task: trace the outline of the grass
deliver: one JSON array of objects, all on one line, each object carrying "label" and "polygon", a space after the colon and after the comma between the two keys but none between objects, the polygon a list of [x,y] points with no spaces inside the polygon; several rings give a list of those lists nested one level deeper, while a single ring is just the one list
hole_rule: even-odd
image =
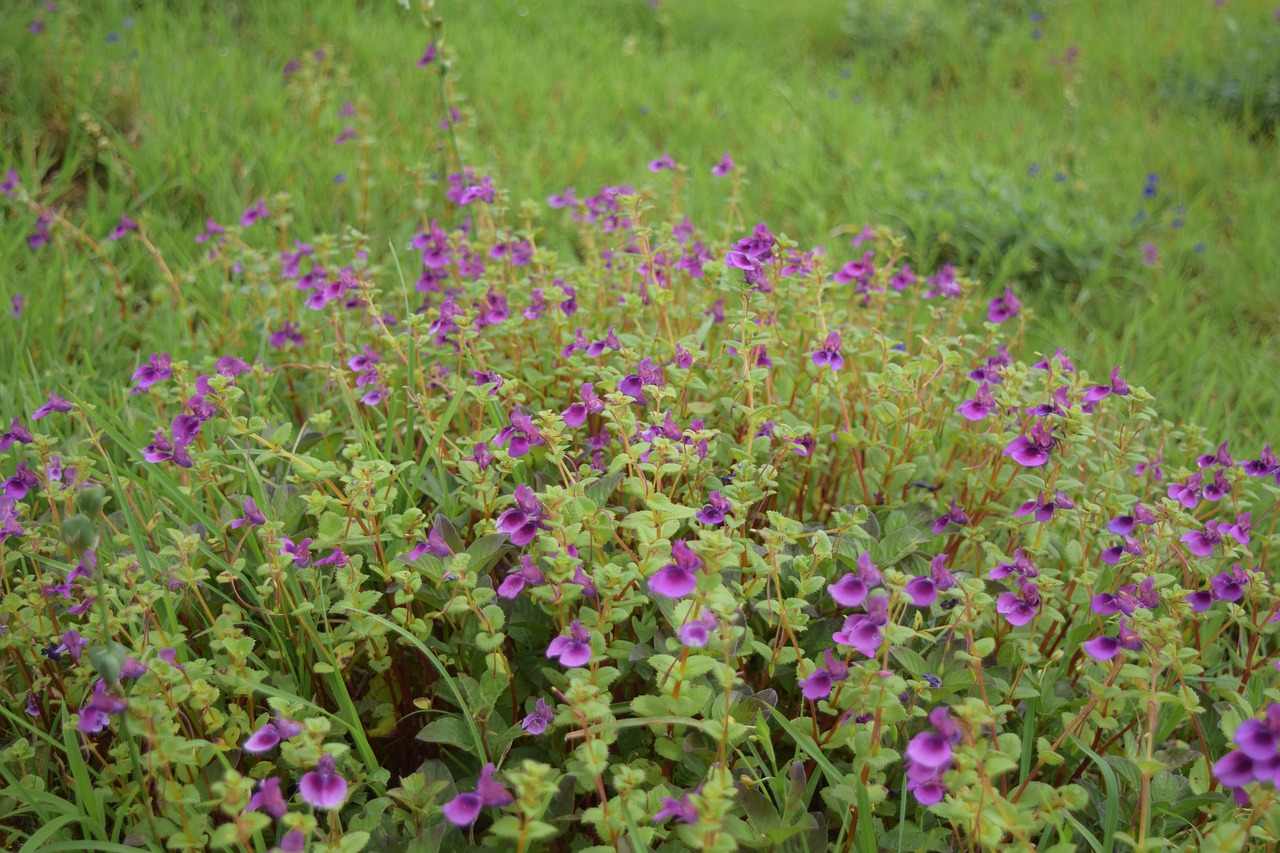
[{"label": "grass", "polygon": [[[1038,4],[981,0],[945,16],[928,0],[898,4],[898,22],[876,4],[818,0],[795,5],[584,0],[569,15],[559,1],[440,2],[452,88],[465,116],[456,133],[462,156],[520,199],[539,200],[572,184],[583,194],[645,174],[644,163],[666,151],[691,168],[680,201],[698,223],[719,209],[726,189],[707,170],[727,150],[749,170],[742,206],[806,245],[835,244],[867,222],[889,223],[909,233],[926,269],[952,258],[988,280],[993,295],[1010,280],[1039,314],[1030,343],[1043,351],[1062,346],[1097,375],[1123,363],[1128,379],[1155,392],[1163,411],[1253,448],[1280,417],[1280,395],[1266,377],[1280,361],[1278,259],[1271,225],[1280,203],[1279,161],[1273,142],[1206,108],[1167,96],[1170,68],[1219,77],[1249,33],[1271,25],[1274,2],[1120,4],[1096,0]],[[384,0],[355,4],[60,4],[37,36],[25,27],[39,10],[0,33],[0,106],[5,165],[45,177],[43,191],[91,235],[103,235],[128,211],[176,270],[191,268],[201,249],[191,241],[207,216],[228,221],[257,196],[289,193],[298,234],[358,227],[383,259],[418,226],[400,201],[447,161],[434,126],[439,118],[439,75],[413,66],[432,34],[420,17]],[[187,329],[152,313],[103,322],[115,285],[82,253],[51,259],[26,250],[27,216],[0,236],[5,295],[24,293],[29,312],[0,345],[0,357],[22,374],[0,393],[6,412],[71,379],[115,387],[150,350],[184,351]],[[223,342],[258,348],[252,303],[208,270],[178,285],[191,316],[228,317]],[[104,245],[126,288],[160,292],[175,288],[144,248]],[[353,100],[363,140],[333,145],[345,122],[336,111]],[[280,72],[286,61],[320,47],[327,55],[286,80]],[[67,299],[69,282],[94,280],[99,300]],[[1141,198],[1147,174],[1159,175],[1157,197]],[[1147,241],[1159,248],[1154,267],[1139,262]]]}]

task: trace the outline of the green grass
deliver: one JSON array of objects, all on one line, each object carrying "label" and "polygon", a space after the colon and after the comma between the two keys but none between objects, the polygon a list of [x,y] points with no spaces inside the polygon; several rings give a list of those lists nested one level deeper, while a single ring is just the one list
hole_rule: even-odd
[{"label": "green grass", "polygon": [[[519,2],[440,2],[452,87],[467,117],[456,133],[462,156],[520,199],[539,199],[573,184],[583,196],[607,183],[650,181],[645,163],[665,151],[690,168],[681,203],[700,224],[720,210],[727,187],[707,170],[727,150],[749,171],[741,205],[748,218],[845,257],[846,235],[869,221],[894,225],[912,236],[926,268],[952,256],[987,279],[992,293],[1011,279],[1041,319],[1031,329],[1031,345],[1046,352],[1062,346],[1098,376],[1120,362],[1128,379],[1154,392],[1166,417],[1191,419],[1251,453],[1280,418],[1280,394],[1270,377],[1280,361],[1280,261],[1272,227],[1280,202],[1280,162],[1274,144],[1206,108],[1165,95],[1172,67],[1210,76],[1274,22],[1274,0],[1140,3],[972,0],[967,12],[929,0],[859,5],[863,26],[846,32],[852,5],[844,0],[766,3],[523,0]],[[437,130],[439,75],[413,66],[431,36],[421,16],[389,0],[346,4],[137,4],[61,2],[38,37],[26,30],[34,9],[0,32],[0,109],[5,166],[46,177],[42,193],[99,238],[125,211],[141,221],[173,271],[192,269],[201,249],[191,241],[206,216],[231,221],[252,198],[288,192],[297,235],[359,227],[382,261],[417,228],[415,176],[441,169],[450,155]],[[4,410],[30,405],[52,386],[89,382],[116,389],[147,351],[188,352],[189,331],[164,313],[170,287],[148,253],[135,245],[105,244],[126,288],[157,293],[161,308],[118,319],[113,283],[85,253],[29,252],[24,243],[33,217],[23,214],[0,231],[3,294],[26,293],[29,312],[2,337],[0,359],[21,375],[0,390]],[[180,285],[189,310],[223,326],[214,343],[247,356],[261,346],[252,297],[222,283],[208,267]],[[324,84],[308,88],[280,73],[287,60],[319,47],[327,49]],[[367,147],[333,145],[345,100],[355,101]],[[1146,223],[1131,225],[1148,172],[1161,178]],[[1032,40],[1028,9],[1044,12],[1043,39]],[[1139,263],[1147,240],[1160,248],[1156,267]],[[1071,44],[1080,55],[1068,73],[1059,60]],[[1171,227],[1178,204],[1185,227]]]}]

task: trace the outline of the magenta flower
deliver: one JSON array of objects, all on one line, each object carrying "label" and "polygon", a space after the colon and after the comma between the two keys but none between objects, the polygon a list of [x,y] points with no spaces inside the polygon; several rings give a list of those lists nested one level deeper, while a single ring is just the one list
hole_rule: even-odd
[{"label": "magenta flower", "polygon": [[1135,529],[1137,524],[1152,525],[1156,524],[1156,518],[1152,512],[1140,504],[1136,504],[1131,515],[1120,516],[1110,521],[1107,526],[1108,530],[1116,535],[1127,536],[1131,535]]},{"label": "magenta flower", "polygon": [[14,418],[11,423],[9,431],[0,435],[0,452],[7,451],[13,443],[29,444],[33,442],[34,438],[28,429],[20,423],[18,419]]},{"label": "magenta flower", "polygon": [[665,796],[661,798],[662,808],[654,815],[652,822],[656,824],[663,822],[668,819],[674,817],[686,824],[695,824],[698,820],[698,813],[690,798],[690,794],[686,793],[681,795],[679,799],[670,798]]},{"label": "magenta flower", "polygon": [[842,347],[841,335],[836,331],[832,331],[827,336],[821,348],[813,352],[811,356],[813,363],[819,367],[830,367],[832,371],[838,371],[842,368],[844,361],[841,351]]},{"label": "magenta flower", "polygon": [[14,501],[21,500],[33,489],[38,488],[39,482],[35,472],[30,470],[25,461],[19,461],[15,469],[15,474],[0,484],[6,498]]},{"label": "magenta flower", "polygon": [[273,331],[269,338],[269,345],[280,349],[289,344],[300,346],[305,343],[305,339],[299,330],[299,324],[287,320],[280,329]]},{"label": "magenta flower", "polygon": [[1024,556],[1022,548],[1015,549],[1014,563],[1006,563],[1000,564],[989,572],[988,577],[994,580],[1001,580],[1011,575],[1015,575],[1024,581],[1038,577],[1039,573],[1037,568],[1028,557]]},{"label": "magenta flower", "polygon": [[710,493],[707,504],[694,515],[699,522],[708,525],[719,525],[723,523],[727,515],[732,509],[730,502],[721,496],[719,491],[715,490]]},{"label": "magenta flower", "polygon": [[[714,176],[722,178],[728,176],[731,171],[735,168],[735,164],[728,152],[726,152],[718,163],[712,167],[711,171]],[[16,181],[16,172],[13,179]]]},{"label": "magenta flower", "polygon": [[334,759],[326,753],[320,756],[315,770],[304,774],[299,783],[299,792],[304,801],[314,808],[323,809],[338,809],[345,799],[348,786],[347,781],[336,772]]},{"label": "magenta flower", "polygon": [[842,661],[836,659],[829,648],[824,653],[825,666],[817,669],[801,682],[802,692],[806,699],[813,701],[828,698],[835,682],[846,680],[849,674],[849,667]]},{"label": "magenta flower", "polygon": [[497,589],[497,595],[502,598],[515,599],[526,586],[539,586],[545,581],[545,576],[536,566],[528,555],[521,555],[521,569],[509,573]]},{"label": "magenta flower", "polygon": [[1280,485],[1280,458],[1275,457],[1269,442],[1261,453],[1259,459],[1245,462],[1242,466],[1247,476],[1254,477],[1273,476]]},{"label": "magenta flower", "polygon": [[925,298],[931,299],[937,296],[943,296],[949,298],[958,298],[962,293],[961,288],[957,279],[954,267],[951,263],[946,263],[936,274],[926,279],[931,288],[924,294]]},{"label": "magenta flower", "polygon": [[1203,557],[1211,556],[1216,545],[1222,541],[1222,535],[1219,531],[1219,522],[1214,519],[1206,520],[1203,531],[1191,531],[1180,537],[1180,541],[1187,545],[1188,550],[1195,555]]},{"label": "magenta flower", "polygon": [[999,324],[1018,315],[1021,309],[1021,303],[1010,287],[1006,285],[1004,295],[993,299],[988,304],[987,320]]},{"label": "magenta flower", "polygon": [[259,199],[256,203],[245,210],[240,219],[239,222],[242,227],[250,227],[258,221],[269,216],[270,214],[264,199]]},{"label": "magenta flower", "polygon": [[1039,422],[1031,427],[1030,435],[1020,435],[1010,442],[1002,454],[1012,457],[1017,463],[1026,467],[1037,467],[1045,465],[1050,457],[1050,453],[1060,441],[1052,435],[1052,429],[1047,429]]},{"label": "magenta flower", "polygon": [[1012,515],[1018,517],[1033,513],[1036,520],[1041,523],[1047,523],[1051,521],[1056,509],[1073,509],[1076,505],[1059,489],[1052,500],[1046,501],[1043,491],[1039,492],[1037,500],[1024,502]]},{"label": "magenta flower", "polygon": [[281,790],[280,778],[272,776],[260,782],[259,791],[252,796],[247,807],[248,811],[261,810],[275,818],[279,819],[287,813],[287,804]]},{"label": "magenta flower", "polygon": [[281,839],[278,846],[273,851],[273,853],[305,853],[306,843],[307,836],[300,830],[293,829],[285,833]]},{"label": "magenta flower", "polygon": [[931,529],[933,534],[936,535],[943,533],[949,525],[953,523],[959,526],[965,526],[970,523],[970,519],[967,514],[957,503],[955,499],[951,499],[950,510],[939,517],[934,521]]},{"label": "magenta flower", "polygon": [[[1072,361],[1066,354],[1064,349],[1059,348],[1056,352],[1054,357],[1063,371],[1069,373],[1075,373],[1075,367]],[[1052,367],[1049,358],[1033,364],[1033,368],[1046,371],[1051,371]]]},{"label": "magenta flower", "polygon": [[277,553],[283,556],[292,556],[296,566],[300,568],[306,568],[310,566],[312,561],[312,556],[310,551],[311,537],[307,537],[295,543],[290,538],[282,538],[282,546]]},{"label": "magenta flower", "polygon": [[1251,517],[1251,512],[1246,511],[1238,515],[1235,523],[1228,526],[1220,526],[1219,531],[1224,534],[1230,536],[1242,545],[1250,545],[1250,533],[1252,528]]},{"label": "magenta flower", "polygon": [[415,63],[417,68],[423,68],[428,66],[435,60],[437,51],[436,44],[433,42],[428,45],[420,59]]},{"label": "magenta flower", "polygon": [[503,808],[515,801],[502,785],[492,778],[497,768],[491,763],[485,763],[474,792],[459,794],[443,806],[443,812],[446,818],[459,827],[470,826],[478,817],[481,810],[485,807]]},{"label": "magenta flower", "polygon": [[894,290],[899,292],[903,291],[912,286],[917,282],[917,276],[912,270],[910,264],[905,264],[902,269],[893,276],[890,281],[890,287]]},{"label": "magenta flower", "polygon": [[1134,556],[1141,556],[1144,552],[1139,543],[1134,539],[1125,535],[1123,543],[1108,548],[1103,551],[1100,556],[1101,560],[1106,564],[1113,565],[1117,564],[1124,554],[1128,554]]},{"label": "magenta flower", "polygon": [[53,393],[49,391],[49,400],[35,411],[32,416],[32,420],[40,420],[52,413],[57,412],[65,412],[70,411],[73,407],[70,402],[57,396]]},{"label": "magenta flower", "polygon": [[702,561],[683,540],[677,540],[672,543],[672,562],[665,565],[649,579],[649,588],[654,593],[673,598],[683,597],[691,593],[697,586],[697,573],[702,567]]},{"label": "magenta flower", "polygon": [[1083,396],[1084,403],[1092,403],[1098,401],[1110,395],[1125,396],[1130,393],[1130,388],[1119,375],[1119,368],[1117,365],[1111,372],[1111,384],[1094,386],[1086,389]]},{"label": "magenta flower", "polygon": [[1217,447],[1216,453],[1204,454],[1197,458],[1197,464],[1201,469],[1214,465],[1219,465],[1225,467],[1231,467],[1235,465],[1235,462],[1228,451],[1229,442],[1224,442]]},{"label": "magenta flower", "polygon": [[168,379],[172,376],[171,359],[168,353],[152,353],[147,363],[140,366],[133,373],[132,380],[137,383],[137,387],[142,389],[149,388],[162,381]]},{"label": "magenta flower", "polygon": [[930,712],[929,719],[934,731],[922,731],[909,741],[905,752],[907,787],[920,805],[932,805],[941,801],[946,792],[942,777],[953,765],[953,745],[960,742],[962,734],[958,726],[950,719],[949,710],[946,706],[937,706]]},{"label": "magenta flower", "polygon": [[957,410],[964,418],[970,421],[980,421],[986,418],[996,407],[996,403],[990,391],[990,383],[982,382],[974,398],[970,400],[966,400]]},{"label": "magenta flower", "polygon": [[297,736],[302,732],[303,727],[301,723],[282,717],[277,717],[255,731],[242,745],[243,751],[253,754],[262,754],[270,751],[283,740],[287,740]]},{"label": "magenta flower", "polygon": [[555,637],[548,646],[546,653],[547,658],[558,658],[562,666],[569,668],[580,667],[589,662],[592,656],[590,632],[576,619],[570,623],[568,636],[563,635]]},{"label": "magenta flower", "polygon": [[541,698],[536,701],[535,710],[527,715],[521,723],[522,730],[530,734],[536,736],[543,734],[554,718],[554,709]]},{"label": "magenta flower", "polygon": [[255,502],[252,498],[247,498],[242,505],[246,516],[233,520],[229,525],[231,529],[237,529],[247,525],[258,526],[266,523],[266,517],[258,508]]},{"label": "magenta flower", "polygon": [[1168,497],[1179,502],[1188,509],[1194,509],[1199,502],[1203,478],[1199,472],[1189,476],[1184,483],[1172,483],[1167,490]]},{"label": "magenta flower", "polygon": [[606,407],[604,401],[594,391],[594,383],[583,383],[580,390],[580,395],[582,402],[573,404],[561,414],[565,425],[574,428],[581,427],[587,420],[588,415],[602,413]]},{"label": "magenta flower", "polygon": [[1133,614],[1138,608],[1153,609],[1159,607],[1160,599],[1154,588],[1155,579],[1149,576],[1136,585],[1132,584],[1121,586],[1115,594],[1103,593],[1094,596],[1091,602],[1091,611],[1099,615],[1110,615],[1121,613],[1127,616]]},{"label": "magenta flower", "polygon": [[516,507],[507,510],[497,519],[496,528],[499,532],[508,534],[513,545],[525,546],[534,539],[539,529],[543,528],[542,517],[544,509],[536,494],[529,486],[522,484],[516,487],[514,495]]},{"label": "magenta flower", "polygon": [[1084,643],[1082,647],[1087,654],[1096,660],[1109,660],[1113,658],[1122,650],[1139,651],[1142,647],[1142,643],[1137,634],[1126,626],[1126,619],[1122,617],[1119,624],[1118,634],[1114,636],[1099,636]]},{"label": "magenta flower", "polygon": [[1039,610],[1041,602],[1036,583],[1026,582],[1021,585],[1019,593],[1008,592],[1001,594],[997,599],[997,611],[1005,616],[1011,625],[1022,626],[1030,622]]},{"label": "magenta flower", "polygon": [[874,587],[883,582],[883,578],[872,561],[869,552],[864,551],[857,559],[857,574],[847,573],[835,583],[828,585],[827,591],[838,604],[848,607],[860,606],[866,598],[869,587]]},{"label": "magenta flower", "polygon": [[719,627],[719,622],[714,614],[707,612],[699,619],[688,621],[677,628],[676,634],[681,644],[687,648],[700,648],[705,646],[710,638],[710,632]]},{"label": "magenta flower", "polygon": [[105,681],[99,679],[95,684],[92,698],[79,713],[78,730],[86,734],[95,734],[104,730],[109,723],[109,716],[123,713],[127,708],[127,702],[107,692],[108,688]]},{"label": "magenta flower", "polygon": [[836,643],[857,649],[869,658],[875,658],[883,641],[882,627],[888,623],[888,596],[879,595],[868,598],[865,603],[866,612],[856,614],[846,617],[841,630],[831,635]]},{"label": "magenta flower", "polygon": [[665,153],[659,158],[650,162],[648,165],[650,171],[656,173],[665,170],[675,170],[676,164],[669,154]]},{"label": "magenta flower", "polygon": [[958,582],[945,565],[947,558],[947,554],[943,553],[932,558],[930,565],[930,577],[914,577],[905,585],[904,590],[914,606],[923,608],[931,605],[938,596],[939,592],[954,588]]},{"label": "magenta flower", "polygon": [[574,188],[571,187],[565,190],[563,194],[554,194],[548,197],[547,202],[550,207],[554,209],[569,207],[577,207],[578,203]]},{"label": "magenta flower", "polygon": [[138,223],[132,220],[126,214],[122,214],[119,223],[107,234],[105,239],[110,240],[117,240],[123,237],[125,234],[138,228]]}]

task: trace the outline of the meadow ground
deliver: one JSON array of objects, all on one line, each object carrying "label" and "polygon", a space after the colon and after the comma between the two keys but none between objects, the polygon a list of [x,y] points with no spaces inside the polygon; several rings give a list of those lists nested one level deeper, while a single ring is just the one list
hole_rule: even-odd
[{"label": "meadow ground", "polygon": [[[1139,3],[915,0],[897,4],[819,0],[795,4],[661,3],[597,0],[575,3],[442,3],[454,91],[464,116],[457,138],[469,163],[490,168],[515,199],[537,200],[573,185],[582,193],[633,177],[664,150],[691,170],[681,203],[701,225],[725,196],[707,170],[727,150],[747,169],[742,207],[803,244],[834,247],[869,221],[909,233],[925,269],[951,258],[997,293],[1009,281],[1038,314],[1028,344],[1046,352],[1061,346],[1097,374],[1118,363],[1158,397],[1163,414],[1203,424],[1211,437],[1258,443],[1280,418],[1280,393],[1271,378],[1280,359],[1280,254],[1273,225],[1280,206],[1280,163],[1275,146],[1280,26],[1272,0]],[[411,62],[433,38],[393,1],[336,4],[61,4],[54,13],[34,5],[0,36],[0,85],[5,163],[44,176],[44,199],[83,213],[89,233],[106,233],[123,212],[142,213],[153,241],[177,269],[201,250],[192,240],[206,217],[224,218],[258,196],[288,191],[300,231],[336,231],[343,222],[398,244],[415,229],[395,200],[439,164],[437,75]],[[33,400],[51,378],[102,379],[128,372],[139,351],[183,350],[173,324],[103,324],[93,300],[75,292],[76,264],[51,264],[27,250],[25,227],[10,227],[0,241],[4,290],[28,295],[27,320],[0,342],[3,362],[20,364],[1,394]],[[285,63],[317,49],[326,50],[327,83],[305,98],[291,97]],[[146,251],[116,259],[133,288],[164,286]],[[187,298],[201,310],[219,303],[215,288],[192,282]],[[244,317],[233,303],[224,319],[231,336]],[[360,136],[336,146],[334,140],[354,121]],[[357,104],[358,120],[336,115],[347,99]],[[34,298],[72,284],[66,299]]]}]

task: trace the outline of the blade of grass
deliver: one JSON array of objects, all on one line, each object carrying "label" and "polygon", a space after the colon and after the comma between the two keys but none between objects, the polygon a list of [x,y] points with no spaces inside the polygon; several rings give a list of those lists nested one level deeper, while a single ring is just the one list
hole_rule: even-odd
[{"label": "blade of grass", "polygon": [[1120,816],[1119,785],[1115,772],[1106,761],[1073,734],[1070,738],[1075,745],[1097,765],[1105,783],[1106,799],[1103,822],[1103,838],[1102,853],[1110,853],[1114,850],[1115,838]]}]

